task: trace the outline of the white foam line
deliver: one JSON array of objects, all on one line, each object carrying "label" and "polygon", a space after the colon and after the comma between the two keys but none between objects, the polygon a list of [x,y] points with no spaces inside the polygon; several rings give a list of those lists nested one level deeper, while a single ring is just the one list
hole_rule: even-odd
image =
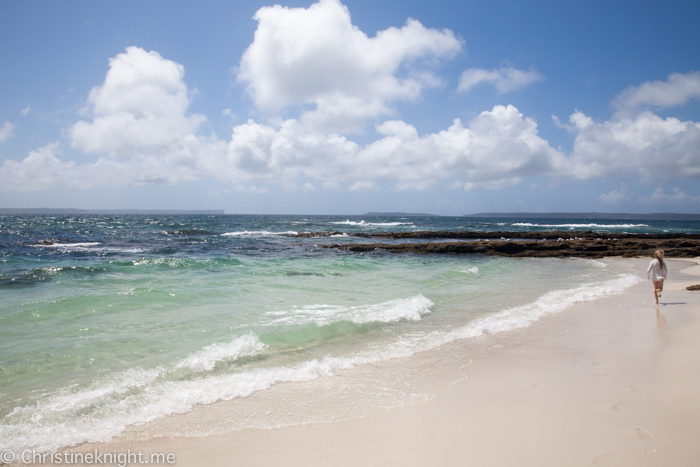
[{"label": "white foam line", "polygon": [[[82,443],[107,441],[119,434],[129,425],[151,422],[170,415],[188,412],[196,405],[247,396],[255,392],[267,389],[278,382],[301,382],[334,375],[340,370],[364,364],[402,357],[433,349],[454,341],[526,327],[548,314],[560,312],[578,303],[597,299],[606,295],[619,293],[640,281],[639,277],[626,274],[604,283],[588,284],[572,289],[549,292],[532,303],[507,309],[450,331],[434,331],[426,334],[415,333],[401,337],[397,341],[382,348],[363,351],[347,357],[326,357],[300,363],[289,367],[259,368],[232,374],[207,375],[185,380],[165,380],[166,368],[128,370],[92,388],[76,393],[70,387],[32,406],[19,407],[6,417],[0,427],[0,438],[4,440],[5,448],[20,452],[25,449],[35,449],[42,452]],[[211,369],[217,361],[253,354],[263,349],[256,336],[250,334],[238,338],[230,344],[209,346],[175,364],[174,368],[188,368],[198,371]],[[72,412],[74,419],[65,420]]]},{"label": "white foam line", "polygon": [[222,233],[221,236],[239,237],[244,236],[267,236],[290,235],[298,235],[297,231],[274,232],[268,231],[236,231],[232,232]]},{"label": "white foam line", "polygon": [[314,323],[320,326],[325,326],[336,322],[347,321],[359,324],[374,322],[382,322],[386,323],[397,322],[401,320],[420,321],[422,315],[432,312],[430,308],[434,303],[419,293],[418,295],[412,297],[393,300],[376,304],[356,306],[314,305],[297,308],[290,310],[268,312],[267,314],[281,317],[270,321],[267,325],[300,325],[310,323]]},{"label": "white foam line", "polygon": [[513,223],[512,226],[537,227],[543,227],[554,228],[558,227],[577,228],[625,228],[648,227],[648,224],[599,224],[595,223],[581,224],[569,223],[571,224],[546,224],[524,223]]},{"label": "white foam line", "polygon": [[60,243],[46,244],[31,245],[37,247],[60,248],[84,248],[96,246],[102,244],[98,242],[83,242],[79,243]]},{"label": "white foam line", "polygon": [[[193,380],[170,380],[164,379],[174,371],[185,369],[197,372],[212,371],[217,362],[258,354],[266,347],[254,334],[247,334],[234,339],[230,344],[213,344],[171,365],[161,365],[152,369],[133,368],[122,371],[96,382],[90,387],[76,392],[72,387],[65,388],[29,406],[17,407],[5,417],[0,427],[0,437],[7,448],[19,453],[25,449],[35,449],[42,452],[54,450],[87,442],[106,441],[119,434],[129,425],[148,422],[173,414],[186,412],[196,404],[211,403],[217,400],[244,396],[261,389],[266,389],[271,384],[268,377],[256,382],[248,373],[255,374],[263,370],[213,377],[200,377]],[[234,384],[228,388],[220,386],[225,379]],[[214,392],[208,389],[213,385]],[[235,385],[236,380],[242,384]]]},{"label": "white foam line", "polygon": [[378,223],[373,223],[367,222],[363,220],[359,221],[360,222],[347,220],[340,222],[329,222],[332,224],[340,225],[363,226],[389,226],[410,225],[414,225],[411,223],[396,222]]},{"label": "white foam line", "polygon": [[382,354],[384,359],[409,356],[419,352],[430,350],[457,340],[471,338],[489,334],[495,334],[529,326],[546,315],[563,311],[577,303],[595,300],[604,296],[619,293],[641,281],[639,277],[629,274],[623,274],[616,279],[600,284],[587,284],[573,289],[554,291],[547,293],[534,302],[524,305],[507,309],[489,316],[478,319],[462,327],[449,331],[435,331],[425,335],[418,335],[403,337],[386,349]]}]

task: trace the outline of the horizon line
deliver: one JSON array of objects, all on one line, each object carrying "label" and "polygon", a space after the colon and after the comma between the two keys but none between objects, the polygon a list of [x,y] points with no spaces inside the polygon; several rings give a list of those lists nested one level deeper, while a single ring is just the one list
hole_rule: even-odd
[{"label": "horizon line", "polygon": [[641,213],[615,213],[591,211],[585,212],[487,212],[458,215],[449,215],[425,213],[391,212],[368,212],[360,214],[292,214],[253,213],[249,214],[228,213],[221,209],[91,209],[69,208],[40,208],[0,208],[0,214],[122,214],[165,215],[169,214],[220,215],[266,215],[275,216],[296,215],[319,216],[381,216],[448,217],[518,218],[561,218],[584,219],[624,219],[679,220],[683,219],[692,220],[700,220],[700,213],[675,213],[671,212]]}]

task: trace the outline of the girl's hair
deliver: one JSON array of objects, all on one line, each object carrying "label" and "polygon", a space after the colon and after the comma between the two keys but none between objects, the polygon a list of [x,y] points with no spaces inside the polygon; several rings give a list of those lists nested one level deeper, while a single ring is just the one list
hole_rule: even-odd
[{"label": "girl's hair", "polygon": [[653,256],[659,261],[661,267],[663,268],[665,267],[664,258],[665,255],[663,250],[656,250]]}]

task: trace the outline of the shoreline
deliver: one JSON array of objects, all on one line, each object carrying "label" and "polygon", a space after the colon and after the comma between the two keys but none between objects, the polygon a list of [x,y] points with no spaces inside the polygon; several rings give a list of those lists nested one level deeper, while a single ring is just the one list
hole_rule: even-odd
[{"label": "shoreline", "polygon": [[[619,294],[576,305],[561,313],[549,315],[528,328],[457,343],[449,349],[430,351],[419,358],[426,368],[439,368],[452,357],[462,360],[461,377],[438,390],[432,399],[376,411],[360,418],[320,424],[301,424],[273,429],[249,429],[200,437],[136,439],[126,434],[106,443],[85,444],[65,451],[90,452],[132,451],[176,453],[178,465],[461,465],[468,463],[478,465],[690,465],[700,457],[700,449],[694,441],[700,433],[700,403],[695,396],[700,388],[700,345],[695,337],[700,330],[700,294],[684,290],[687,285],[697,284],[700,273],[698,262],[668,258],[669,278],[658,314],[653,306],[653,293],[646,279]],[[647,259],[605,259],[615,270],[633,270],[637,276],[645,276]],[[255,402],[255,396],[240,401]]]}]

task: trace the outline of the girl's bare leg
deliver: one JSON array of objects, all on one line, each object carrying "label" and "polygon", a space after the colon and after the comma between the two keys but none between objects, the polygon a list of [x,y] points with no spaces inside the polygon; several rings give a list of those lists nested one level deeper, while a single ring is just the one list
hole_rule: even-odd
[{"label": "girl's bare leg", "polygon": [[654,286],[654,292],[655,300],[656,304],[658,304],[658,300],[662,290],[663,290],[663,280],[659,280],[661,281],[652,281]]}]

